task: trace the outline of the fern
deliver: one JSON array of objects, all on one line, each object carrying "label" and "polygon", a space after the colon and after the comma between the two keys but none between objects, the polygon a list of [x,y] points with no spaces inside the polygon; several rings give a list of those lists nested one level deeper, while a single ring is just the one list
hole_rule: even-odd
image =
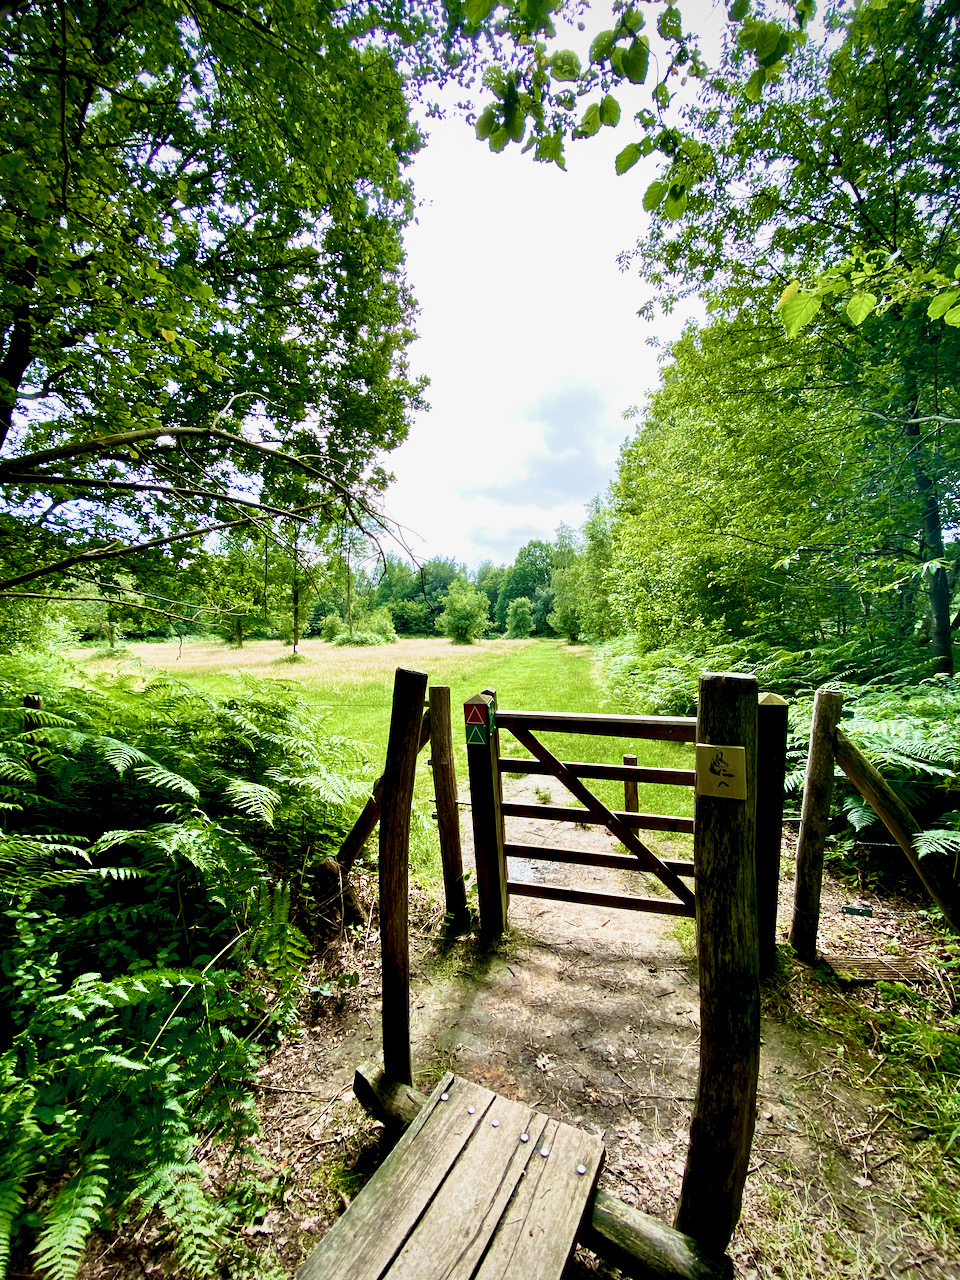
[{"label": "fern", "polygon": [[239,779],[232,779],[224,786],[224,795],[243,813],[256,818],[272,827],[275,810],[280,798],[276,791],[264,785]]},{"label": "fern", "polygon": [[53,1199],[48,1206],[39,1240],[34,1252],[40,1268],[54,1280],[71,1280],[79,1267],[87,1241],[98,1220],[106,1201],[108,1182],[106,1174],[107,1160],[102,1154],[94,1153],[86,1158],[82,1169]]}]

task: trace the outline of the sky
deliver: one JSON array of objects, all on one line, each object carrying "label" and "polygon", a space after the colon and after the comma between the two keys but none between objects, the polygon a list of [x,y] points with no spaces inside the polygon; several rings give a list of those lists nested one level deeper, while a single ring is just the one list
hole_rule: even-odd
[{"label": "sky", "polygon": [[407,275],[420,307],[411,371],[429,376],[428,412],[416,415],[407,441],[385,460],[397,479],[386,495],[386,514],[399,525],[415,558],[450,557],[474,570],[484,559],[510,564],[521,546],[532,538],[551,540],[560,521],[579,529],[587,515],[587,504],[613,480],[621,444],[636,429],[622,414],[658,385],[658,356],[647,339],[679,336],[683,315],[649,324],[636,316],[646,297],[636,272],[620,272],[616,255],[635,246],[644,225],[643,193],[657,173],[652,159],[617,177],[613,157],[638,135],[625,109],[620,126],[567,146],[567,171],[535,162],[515,145],[495,156],[461,117],[428,122],[429,142],[411,166],[418,214],[406,233]]}]

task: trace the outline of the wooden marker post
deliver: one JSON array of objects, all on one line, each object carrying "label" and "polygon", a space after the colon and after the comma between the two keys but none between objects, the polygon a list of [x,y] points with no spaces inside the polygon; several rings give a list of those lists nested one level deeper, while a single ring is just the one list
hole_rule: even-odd
[{"label": "wooden marker post", "polygon": [[481,940],[486,943],[498,938],[506,929],[508,905],[500,777],[498,762],[498,740],[495,724],[495,694],[491,692],[469,698],[464,705],[464,710],[480,919]]},{"label": "wooden marker post", "polygon": [[739,1217],[754,1128],[760,1040],[759,974],[755,850],[756,773],[758,703],[756,678],[734,674],[704,674],[699,685],[694,851],[701,1014],[700,1069],[676,1227],[711,1251],[724,1253]]},{"label": "wooden marker post", "polygon": [[463,876],[456,775],[453,748],[450,688],[446,686],[430,686],[429,693],[431,759],[437,808],[438,829],[444,881],[446,911],[449,934],[464,933],[469,927],[470,921]]},{"label": "wooden marker post", "polygon": [[[635,779],[626,779],[624,783],[624,811],[634,813],[639,813],[638,785]],[[623,766],[637,766],[638,760],[637,755],[623,754]]]},{"label": "wooden marker post", "polygon": [[834,772],[835,739],[843,705],[843,694],[823,687],[815,695],[809,752],[805,777],[797,853],[794,910],[790,942],[799,958],[807,964],[816,964],[825,841],[829,825]]},{"label": "wooden marker post", "polygon": [[761,978],[771,974],[776,964],[776,933],[781,857],[788,715],[787,701],[774,693],[765,693],[759,699],[758,720],[757,797],[756,826],[756,864]]},{"label": "wooden marker post", "polygon": [[409,1005],[408,875],[410,819],[424,700],[428,678],[426,673],[400,668],[396,669],[393,704],[383,782],[379,840],[379,890],[382,978],[382,1019],[384,1074],[387,1078],[403,1084],[412,1084]]}]

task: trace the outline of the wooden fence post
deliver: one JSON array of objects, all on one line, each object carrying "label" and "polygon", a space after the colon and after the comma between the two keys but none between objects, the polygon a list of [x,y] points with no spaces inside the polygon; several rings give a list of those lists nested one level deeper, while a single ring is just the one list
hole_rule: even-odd
[{"label": "wooden fence post", "polygon": [[395,675],[394,694],[382,791],[379,851],[380,932],[381,936],[383,1054],[385,1076],[400,1083],[412,1084],[409,1006],[408,869],[410,820],[423,708],[428,678],[427,673],[398,668]]},{"label": "wooden fence post", "polygon": [[498,762],[498,738],[495,725],[495,695],[484,693],[467,699],[464,710],[479,907],[481,939],[485,944],[502,935],[506,928],[508,905],[503,829],[501,786]]},{"label": "wooden fence post", "polygon": [[776,961],[776,933],[781,857],[787,734],[788,730],[788,705],[785,699],[773,693],[765,693],[759,698],[758,716],[756,851],[760,974],[764,978],[773,971]]},{"label": "wooden fence post", "polygon": [[756,678],[734,674],[705,674],[700,678],[697,735],[697,781],[694,850],[701,1015],[700,1068],[676,1227],[711,1251],[724,1252],[739,1217],[754,1128],[760,1040],[759,975],[755,848],[756,778],[758,701]]},{"label": "wooden fence post", "polygon": [[437,808],[438,829],[444,880],[446,914],[449,934],[464,933],[469,927],[470,920],[464,884],[455,765],[453,749],[450,688],[446,686],[430,686],[429,693],[431,759]]},{"label": "wooden fence post", "polygon": [[[635,779],[624,780],[624,811],[634,813],[639,813],[638,787]],[[637,755],[623,754],[623,766],[637,766],[638,760]]]},{"label": "wooden fence post", "polygon": [[825,841],[829,824],[834,773],[835,737],[842,710],[843,694],[823,687],[815,694],[808,759],[806,768],[796,860],[795,897],[790,942],[799,958],[807,964],[816,964]]}]

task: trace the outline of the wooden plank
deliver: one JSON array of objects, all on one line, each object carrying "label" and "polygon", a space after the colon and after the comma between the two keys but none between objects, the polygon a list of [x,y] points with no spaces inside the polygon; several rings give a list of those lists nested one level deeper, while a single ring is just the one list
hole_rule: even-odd
[{"label": "wooden plank", "polygon": [[[597,818],[586,808],[567,806],[554,806],[542,804],[525,804],[517,802],[503,802],[502,811],[504,817],[516,817],[582,824],[597,825]],[[632,811],[611,811],[618,820],[632,829],[657,830],[693,834],[694,820],[690,817],[671,815],[645,814]]]},{"label": "wooden plank", "polygon": [[604,1155],[603,1143],[598,1136],[572,1126],[550,1121],[538,1152],[534,1153],[529,1170],[476,1276],[479,1280],[560,1280],[596,1185]]},{"label": "wooden plank", "polygon": [[571,889],[564,887],[546,884],[534,884],[507,880],[507,889],[512,894],[543,899],[676,916],[691,917],[695,915],[695,907],[674,899],[645,898]]},{"label": "wooden plank", "polygon": [[[639,766],[625,766],[584,762],[563,761],[564,766],[577,777],[595,780],[625,781],[632,780],[638,783],[648,783],[660,785],[676,785],[693,787],[695,783],[695,770]],[[500,773],[516,773],[530,775],[552,775],[552,769],[537,760],[524,757],[501,757],[497,760]]]},{"label": "wooden plank", "polygon": [[[412,1124],[359,1195],[296,1273],[298,1280],[380,1280],[408,1238],[424,1210],[494,1100],[494,1093],[446,1073],[416,1120]],[[473,1106],[473,1116],[466,1109]]]},{"label": "wooden plank", "polygon": [[[724,1255],[711,1255],[700,1248],[694,1240],[604,1191],[597,1190],[581,1224],[578,1240],[603,1259],[620,1268],[623,1273],[638,1280],[732,1280],[733,1270],[731,1260]],[[378,1108],[373,1114],[395,1124],[406,1126],[411,1122],[411,1104],[415,1104],[415,1112],[427,1104],[428,1099],[414,1089],[407,1089],[401,1097],[396,1089],[386,1088],[377,1094],[386,1114],[382,1117]],[[358,1095],[358,1099],[366,1106],[366,1099]]]},{"label": "wooden plank", "polygon": [[[594,853],[590,851],[558,848],[520,843],[507,843],[504,847],[506,856],[574,865],[593,866],[633,872],[641,870],[636,858],[631,855]],[[694,877],[694,863],[687,861],[664,861],[664,865],[680,876]]]},{"label": "wooden plank", "polygon": [[651,717],[623,715],[517,711],[497,709],[497,726],[513,732],[516,727],[571,734],[686,742],[694,742],[696,735],[696,717]]},{"label": "wooden plank", "polygon": [[512,732],[536,758],[551,765],[559,781],[589,810],[598,824],[605,825],[628,850],[636,855],[645,869],[655,874],[677,897],[680,901],[692,909],[694,904],[692,891],[652,853],[600,800],[567,771],[559,760],[527,730],[515,723]]},{"label": "wooden plank", "polygon": [[548,1121],[545,1115],[498,1095],[421,1218],[414,1233],[390,1269],[389,1280],[470,1280],[488,1247],[531,1161],[540,1161],[541,1138]]}]

